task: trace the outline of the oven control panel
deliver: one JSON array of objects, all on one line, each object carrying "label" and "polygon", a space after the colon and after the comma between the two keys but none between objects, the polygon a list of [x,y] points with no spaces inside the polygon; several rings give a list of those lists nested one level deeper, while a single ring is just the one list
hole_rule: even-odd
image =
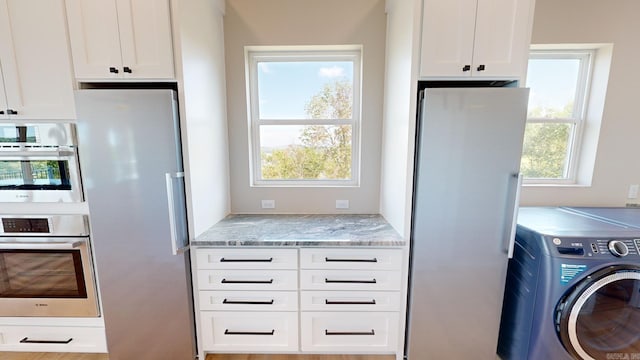
[{"label": "oven control panel", "polygon": [[2,226],[5,233],[50,233],[49,220],[46,218],[2,218]]}]

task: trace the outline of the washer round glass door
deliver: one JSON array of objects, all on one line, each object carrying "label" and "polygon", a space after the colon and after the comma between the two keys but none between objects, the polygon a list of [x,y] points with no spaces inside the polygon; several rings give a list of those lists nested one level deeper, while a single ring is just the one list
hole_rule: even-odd
[{"label": "washer round glass door", "polygon": [[556,322],[558,333],[566,349],[579,359],[589,360],[612,359],[640,359],[640,267],[630,266],[612,266],[596,272],[577,285],[570,294],[561,301],[556,310]]}]

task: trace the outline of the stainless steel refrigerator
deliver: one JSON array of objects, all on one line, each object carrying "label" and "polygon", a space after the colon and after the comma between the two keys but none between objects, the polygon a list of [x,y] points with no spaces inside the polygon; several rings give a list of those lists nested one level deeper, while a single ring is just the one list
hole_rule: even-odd
[{"label": "stainless steel refrigerator", "polygon": [[91,240],[93,244],[110,360],[153,359],[189,360],[195,357],[195,334],[188,250],[184,250],[188,242],[183,169],[176,93],[171,90],[100,90],[76,90],[77,123],[80,165],[87,202],[90,214]]},{"label": "stainless steel refrigerator", "polygon": [[411,241],[409,302],[405,357],[411,360],[448,359],[496,359],[496,349],[508,258],[512,250],[520,179],[519,170],[529,89],[519,88],[426,88],[420,95],[415,165]]}]

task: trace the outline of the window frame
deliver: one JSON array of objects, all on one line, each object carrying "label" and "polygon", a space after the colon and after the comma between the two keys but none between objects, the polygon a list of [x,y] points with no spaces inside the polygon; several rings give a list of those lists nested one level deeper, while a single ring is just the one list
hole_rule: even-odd
[{"label": "window frame", "polygon": [[572,185],[578,183],[578,177],[579,163],[581,156],[581,150],[588,106],[592,75],[597,49],[531,49],[528,60],[535,59],[576,59],[580,60],[572,117],[568,118],[532,118],[527,114],[526,123],[566,123],[575,125],[569,135],[567,150],[568,149],[567,160],[564,171],[565,176],[562,178],[533,178],[523,177],[523,184],[558,185]]},{"label": "window frame", "polygon": [[[345,45],[341,46],[245,46],[245,52],[247,91],[248,132],[250,160],[250,187],[357,187],[360,183],[360,153],[361,127],[362,47],[354,45]],[[259,109],[258,74],[258,62],[317,62],[319,61],[348,61],[353,64],[352,109],[352,119],[261,119]],[[351,125],[351,179],[346,180],[280,179],[275,180],[263,179],[262,170],[260,129],[261,125],[295,125],[299,126],[312,125]]]}]

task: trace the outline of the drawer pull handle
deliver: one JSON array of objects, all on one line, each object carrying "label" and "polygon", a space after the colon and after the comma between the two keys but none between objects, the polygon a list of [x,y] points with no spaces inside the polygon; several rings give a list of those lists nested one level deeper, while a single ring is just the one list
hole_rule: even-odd
[{"label": "drawer pull handle", "polygon": [[275,331],[275,330],[272,329],[271,331],[261,332],[252,332],[234,331],[230,331],[229,329],[225,329],[224,335],[274,335]]},{"label": "drawer pull handle", "polygon": [[325,278],[325,283],[362,283],[373,284],[377,283],[377,280],[375,278],[371,280],[333,280]]},{"label": "drawer pull handle", "polygon": [[371,336],[375,335],[375,333],[374,329],[368,332],[348,332],[334,331],[330,331],[326,329],[325,330],[325,335],[367,335]]},{"label": "drawer pull handle", "polygon": [[334,301],[326,299],[325,300],[325,304],[330,305],[375,305],[377,300],[373,299],[369,301]]},{"label": "drawer pull handle", "polygon": [[274,299],[273,299],[266,301],[243,301],[233,300],[229,300],[225,298],[223,301],[223,304],[243,304],[262,305],[270,305],[274,304]]},{"label": "drawer pull handle", "polygon": [[325,262],[368,262],[377,263],[378,261],[378,259],[377,258],[367,259],[336,259],[325,257]]},{"label": "drawer pull handle", "polygon": [[232,259],[222,258],[221,257],[220,262],[272,262],[273,260],[272,256],[271,258],[265,259]]},{"label": "drawer pull handle", "polygon": [[70,338],[67,340],[31,340],[27,338],[29,337],[26,337],[19,341],[20,343],[41,344],[69,344],[73,339],[74,338]]},{"label": "drawer pull handle", "polygon": [[273,279],[267,280],[232,280],[222,279],[221,283],[226,284],[272,284],[274,280]]}]

